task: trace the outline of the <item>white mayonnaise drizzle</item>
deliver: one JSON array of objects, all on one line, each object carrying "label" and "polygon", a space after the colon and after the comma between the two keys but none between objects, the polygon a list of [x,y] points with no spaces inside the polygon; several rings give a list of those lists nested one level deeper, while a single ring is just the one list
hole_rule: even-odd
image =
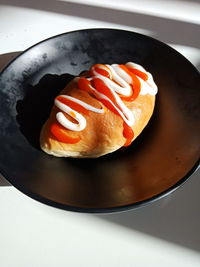
[{"label": "white mayonnaise drizzle", "polygon": [[[118,112],[127,125],[133,126],[135,120],[132,112],[124,103],[118,94],[125,96],[132,96],[132,87],[129,85],[132,84],[132,78],[117,64],[113,64],[111,65],[100,65],[97,67],[103,69],[109,72],[110,77],[109,78],[102,75],[97,72],[93,66],[91,69],[93,76],[87,80],[91,81],[95,78],[101,79],[109,89],[115,99],[116,105],[112,101],[112,100],[105,95],[99,92],[91,85],[90,86],[91,90],[99,99],[103,99],[109,102]],[[63,112],[59,112],[56,114],[56,118],[61,125],[70,130],[75,131],[82,131],[86,126],[86,120],[83,115],[82,115],[57,99],[55,99],[55,105]],[[140,93],[142,95],[148,94],[155,95],[157,92],[157,87],[154,82],[151,74],[147,72],[143,67],[137,64],[131,62],[127,62],[125,66],[140,70],[148,75],[147,81],[142,80],[141,78],[137,76],[141,84],[141,88]],[[84,102],[73,97],[65,95],[61,95],[61,96],[74,102],[93,112],[98,113],[104,113],[104,108],[99,109],[91,106]],[[77,123],[74,123],[67,119],[63,113],[64,112],[66,113],[77,121]],[[74,81],[76,81],[80,78],[75,78]]]},{"label": "white mayonnaise drizzle", "polygon": [[141,78],[137,76],[140,81],[141,85],[140,95],[150,94],[151,95],[156,95],[158,90],[158,89],[153,79],[152,75],[148,72],[140,65],[132,62],[129,62],[125,64],[125,66],[140,70],[141,71],[147,74],[148,78],[147,81],[142,80]]},{"label": "white mayonnaise drizzle", "polygon": [[[102,75],[98,74],[91,79],[96,78],[98,78],[102,80],[110,90],[115,99],[116,103],[117,101],[118,106],[113,103],[106,95],[102,94],[101,94],[100,98],[102,98],[110,102],[113,106],[119,113],[120,115],[126,123],[130,126],[132,126],[134,123],[134,119],[133,114],[127,107],[116,92],[117,91],[122,95],[124,95],[123,92],[122,88],[108,78]],[[99,94],[99,93],[95,88],[91,86],[92,90],[96,93],[94,94]],[[113,78],[114,80],[114,75]],[[119,89],[120,87],[120,91]]]},{"label": "white mayonnaise drizzle", "polygon": [[[57,99],[55,99],[54,103],[58,108],[69,115],[75,119],[78,123],[74,123],[67,119],[62,112],[58,112],[56,115],[56,118],[61,125],[70,130],[76,131],[80,131],[84,129],[86,126],[86,121],[83,115],[82,115]],[[103,113],[104,111],[103,107],[100,109],[94,107],[82,101],[70,96],[64,95],[60,95],[60,97],[64,97],[62,98],[68,99],[78,104],[91,111],[98,113]]]}]

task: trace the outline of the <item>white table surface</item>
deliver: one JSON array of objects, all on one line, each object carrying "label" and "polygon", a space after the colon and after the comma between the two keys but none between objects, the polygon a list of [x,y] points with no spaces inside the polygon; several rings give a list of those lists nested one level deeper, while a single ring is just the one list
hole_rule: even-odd
[{"label": "white table surface", "polygon": [[[172,195],[143,208],[122,213],[102,215],[92,215],[59,210],[40,203],[28,197],[17,190],[0,177],[0,267],[60,267],[71,266],[97,267],[107,266],[166,267],[172,266],[179,267],[200,267],[200,170],[192,176],[190,180]],[[6,65],[9,60],[28,47],[48,37],[61,33],[78,29],[101,27],[118,28],[136,31],[155,37],[171,45],[189,59],[200,70],[200,1],[136,0],[102,0],[56,1],[0,0],[0,68]]]}]

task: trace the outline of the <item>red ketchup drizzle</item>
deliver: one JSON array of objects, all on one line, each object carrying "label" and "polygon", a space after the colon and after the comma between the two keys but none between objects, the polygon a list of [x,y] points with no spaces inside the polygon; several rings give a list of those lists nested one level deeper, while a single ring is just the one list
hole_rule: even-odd
[{"label": "red ketchup drizzle", "polygon": [[[100,101],[110,110],[119,116],[121,116],[116,107],[120,109],[109,87],[99,78],[93,78],[91,82],[86,78],[82,77],[78,79],[78,88],[87,92]],[[120,95],[120,98],[125,101],[134,101],[139,95],[141,87],[140,80],[137,78],[139,77],[145,81],[148,79],[148,75],[137,69],[131,68],[121,64],[120,66],[132,79],[132,95],[127,97]],[[70,137],[67,132],[65,128],[61,125],[57,123],[53,123],[50,128],[52,135],[56,137],[58,141],[66,143],[74,144],[80,141],[82,139],[79,137]],[[59,95],[57,98],[62,103],[67,105],[73,109],[84,114],[88,114],[89,112],[87,109],[77,103],[74,102]],[[123,135],[126,139],[124,146],[129,146],[134,138],[134,133],[131,127],[125,122],[123,122]],[[91,68],[90,73],[89,71],[90,76],[95,76],[94,71],[103,76],[110,78],[110,69],[106,70],[100,66],[106,67],[105,65],[97,64]],[[92,90],[93,86],[98,92],[103,94],[109,98],[111,102],[107,101],[106,99],[100,98],[96,92]]]},{"label": "red ketchup drizzle", "polygon": [[[79,137],[73,137],[69,136],[67,131],[65,127],[64,127],[58,123],[53,123],[50,128],[50,130],[54,137],[56,137],[57,140],[61,142],[66,143],[74,144],[80,141],[82,139],[78,136]],[[84,114],[88,114],[89,111],[82,106],[77,103],[76,103],[69,99],[67,99],[61,96],[58,96],[56,99],[63,103],[67,105],[78,112],[82,112]]]},{"label": "red ketchup drizzle", "polygon": [[127,67],[128,70],[132,73],[138,76],[145,81],[149,80],[148,79],[148,75],[145,73],[137,69],[131,68],[132,67]]},{"label": "red ketchup drizzle", "polygon": [[[116,108],[115,107],[115,106],[119,107],[109,87],[107,87],[105,83],[100,79],[98,78],[94,78],[91,83],[90,81],[89,81],[85,78],[80,78],[78,81],[78,85],[79,89],[81,89],[91,93],[92,91],[91,86],[93,86],[98,92],[103,94],[107,96],[114,104],[114,105],[108,101],[99,97],[98,95],[94,95],[97,99],[101,101],[107,108],[116,114],[120,116],[120,114]],[[133,72],[132,73],[133,68],[128,68],[123,65],[119,66],[132,78],[133,82],[133,91],[132,95],[128,97],[120,96],[123,100],[127,101],[131,101],[135,100],[138,96],[140,92],[140,89],[141,85],[139,80]],[[127,139],[124,145],[125,146],[129,146],[131,143],[134,137],[134,133],[131,127],[129,126],[124,122],[123,125],[123,136]],[[110,78],[110,73],[104,69],[99,68],[97,63],[97,65],[94,65],[92,69],[95,69],[95,71],[104,76]],[[92,75],[92,70],[91,73]]]},{"label": "red ketchup drizzle", "polygon": [[50,126],[50,130],[52,134],[57,140],[61,142],[70,144],[74,144],[80,141],[82,139],[78,136],[79,137],[71,137],[67,134],[66,130],[67,129],[58,123],[54,123]]},{"label": "red ketchup drizzle", "polygon": [[124,122],[123,125],[123,135],[126,139],[126,141],[124,145],[125,146],[129,146],[131,143],[133,139],[134,135],[134,133],[131,127]]},{"label": "red ketchup drizzle", "polygon": [[133,82],[132,89],[132,95],[127,97],[125,96],[120,96],[122,100],[131,102],[135,100],[139,95],[141,87],[141,84],[139,80],[135,74],[131,71],[133,69],[131,68],[127,68],[127,67],[123,65],[119,65],[120,67],[121,68],[131,77]]}]

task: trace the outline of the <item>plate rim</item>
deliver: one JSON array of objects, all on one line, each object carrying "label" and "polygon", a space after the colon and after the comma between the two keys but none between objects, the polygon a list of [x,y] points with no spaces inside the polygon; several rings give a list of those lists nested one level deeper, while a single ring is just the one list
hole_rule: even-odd
[{"label": "plate rim", "polygon": [[160,200],[165,197],[173,193],[187,182],[191,176],[192,177],[200,168],[200,157],[199,159],[195,164],[186,174],[186,175],[173,185],[165,190],[149,198],[130,204],[113,207],[101,208],[94,208],[78,207],[76,206],[63,204],[49,199],[39,195],[26,189],[25,187],[17,185],[13,182],[10,181],[5,172],[0,169],[0,172],[7,181],[22,193],[31,198],[43,204],[45,204],[51,207],[58,208],[62,210],[74,212],[93,214],[95,213],[98,214],[109,214],[119,212],[123,212],[140,208],[150,205],[150,204]]},{"label": "plate rim", "polygon": [[30,50],[43,43],[52,39],[65,35],[72,34],[77,32],[92,31],[98,30],[102,31],[107,30],[122,32],[126,32],[130,34],[134,34],[151,40],[155,42],[157,42],[166,47],[178,55],[184,58],[184,60],[188,62],[194,70],[195,71],[200,75],[200,71],[198,71],[196,67],[192,64],[190,60],[188,59],[183,55],[175,49],[166,43],[160,40],[150,36],[134,31],[120,29],[114,28],[105,28],[101,27],[103,28],[88,28],[66,32],[61,33],[44,39],[34,44],[27,48],[18,55],[11,60],[0,72],[0,79],[1,77],[1,76],[10,66],[13,62]]},{"label": "plate rim", "polygon": [[[195,163],[191,169],[176,183],[165,190],[149,198],[130,204],[113,207],[101,208],[94,208],[78,207],[76,206],[63,204],[49,199],[39,195],[26,188],[22,185],[21,186],[10,180],[9,175],[6,174],[5,171],[0,168],[0,172],[7,181],[16,188],[22,193],[35,200],[52,207],[57,208],[68,211],[90,213],[96,213],[103,214],[121,212],[135,209],[146,206],[174,192],[189,180],[190,177],[199,169],[200,165],[200,157]],[[25,54],[32,49],[43,43],[62,36],[78,32],[91,31],[97,31],[95,30],[101,31],[108,30],[112,31],[125,32],[143,37],[158,43],[161,45],[166,47],[172,51],[179,56],[181,56],[193,69],[199,76],[200,72],[197,69],[185,56],[180,53],[175,49],[169,45],[155,38],[138,32],[120,29],[114,28],[86,28],[84,29],[76,30],[65,32],[49,37],[38,42],[27,48],[14,58],[1,70],[0,75],[0,80],[3,75],[16,60]]]}]

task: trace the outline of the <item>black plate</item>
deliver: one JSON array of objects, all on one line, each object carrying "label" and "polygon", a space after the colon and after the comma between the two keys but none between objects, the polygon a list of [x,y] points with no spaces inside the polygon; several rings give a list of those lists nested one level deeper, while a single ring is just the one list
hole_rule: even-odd
[{"label": "black plate", "polygon": [[[137,33],[125,31],[108,29],[90,29],[67,33],[48,39],[30,48],[23,53],[4,69],[0,76],[0,170],[10,183],[29,196],[42,202],[62,209],[89,212],[110,212],[137,207],[159,198],[171,192],[186,180],[197,169],[200,152],[200,75],[193,65],[177,52],[168,46],[154,39]],[[67,82],[74,76],[96,63],[124,63],[132,61],[142,65],[152,73],[159,88],[154,115],[146,128],[131,146],[97,159],[67,159],[50,156],[41,151],[38,144],[40,130],[50,111],[54,98]]]}]

